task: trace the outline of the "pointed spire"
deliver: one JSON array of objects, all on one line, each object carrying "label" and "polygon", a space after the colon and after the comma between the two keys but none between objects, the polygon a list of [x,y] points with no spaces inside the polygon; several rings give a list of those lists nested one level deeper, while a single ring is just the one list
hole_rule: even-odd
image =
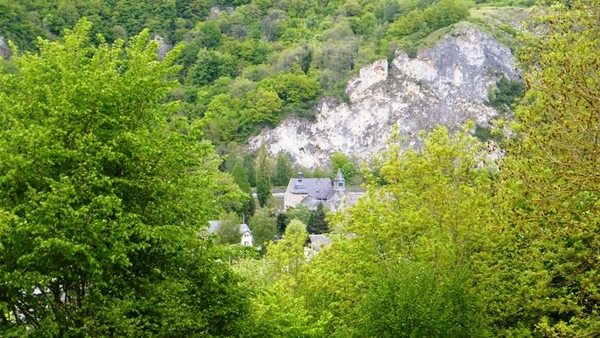
[{"label": "pointed spire", "polygon": [[336,176],[334,180],[345,180],[341,171],[341,169],[338,169]]},{"label": "pointed spire", "polygon": [[341,169],[338,169],[336,176],[333,181],[333,190],[336,191],[345,191],[345,180],[341,171]]}]

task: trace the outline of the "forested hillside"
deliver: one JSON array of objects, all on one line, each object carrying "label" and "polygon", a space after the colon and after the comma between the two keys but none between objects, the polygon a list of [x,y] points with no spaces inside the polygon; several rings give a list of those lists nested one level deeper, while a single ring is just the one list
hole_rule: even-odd
[{"label": "forested hillside", "polygon": [[[61,36],[65,28],[71,27],[83,16],[92,22],[92,40],[99,42],[98,33],[108,42],[130,38],[146,27],[152,35],[160,35],[168,45],[185,45],[177,61],[183,68],[178,77],[182,86],[171,93],[171,98],[184,101],[179,112],[193,119],[205,118],[205,135],[214,142],[235,149],[234,143],[244,143],[248,136],[265,126],[274,126],[284,117],[291,114],[311,118],[313,105],[321,95],[328,94],[343,99],[345,82],[359,67],[379,58],[391,58],[396,49],[403,49],[414,55],[419,45],[432,43],[424,39],[433,31],[469,17],[468,4],[460,0],[422,1],[381,0],[377,1],[256,0],[228,1],[185,0],[127,1],[106,0],[90,1],[21,1],[1,0],[0,5],[0,36],[11,40],[22,50],[36,50],[35,36],[53,40]],[[230,152],[226,147],[221,147],[221,152]]]},{"label": "forested hillside", "polygon": [[[246,3],[95,1],[0,1],[0,35],[15,42],[11,60],[0,60],[0,337],[595,337],[600,335],[600,143],[600,0],[541,2],[515,47],[523,69],[525,96],[495,125],[502,156],[493,159],[475,135],[472,122],[454,135],[442,127],[419,135],[421,146],[413,147],[394,136],[372,170],[363,172],[367,194],[354,205],[336,213],[299,207],[276,214],[271,195],[272,179],[284,184],[294,171],[286,156],[270,159],[263,143],[257,155],[219,157],[261,126],[274,124],[287,114],[310,116],[310,106],[324,93],[341,96],[340,85],[360,65],[402,47],[412,54],[430,32],[473,14],[482,25],[492,25],[490,10],[451,0],[428,2],[362,2],[258,1]],[[349,179],[358,172],[344,154],[334,154],[331,164]],[[239,222],[246,221],[254,234],[256,248],[240,246]],[[159,34],[175,47],[161,60],[153,34]],[[331,242],[308,250],[308,233],[327,235]],[[223,227],[214,235],[207,232],[208,220],[220,219]],[[259,207],[255,206],[250,185],[257,185]]]}]

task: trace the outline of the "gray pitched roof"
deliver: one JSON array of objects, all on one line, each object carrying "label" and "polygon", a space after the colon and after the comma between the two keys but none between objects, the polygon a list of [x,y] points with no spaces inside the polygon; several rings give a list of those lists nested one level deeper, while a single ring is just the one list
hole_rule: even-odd
[{"label": "gray pitched roof", "polygon": [[240,226],[240,230],[239,230],[241,234],[243,234],[247,232],[250,232],[251,234],[251,231],[248,225],[246,224],[241,224]]},{"label": "gray pitched roof", "polygon": [[323,207],[328,210],[335,212],[336,210],[335,205],[329,201],[327,200],[319,200],[309,195],[305,196],[300,203],[306,205],[311,210],[315,210],[317,209],[319,204],[323,204]]},{"label": "gray pitched roof", "polygon": [[[299,183],[298,178],[291,178],[288,184],[287,191],[288,191],[294,194],[307,194],[312,196],[318,199],[325,200],[328,196],[332,189],[331,182],[331,178],[303,178]],[[305,189],[294,189],[299,187],[297,186],[303,186]]]}]

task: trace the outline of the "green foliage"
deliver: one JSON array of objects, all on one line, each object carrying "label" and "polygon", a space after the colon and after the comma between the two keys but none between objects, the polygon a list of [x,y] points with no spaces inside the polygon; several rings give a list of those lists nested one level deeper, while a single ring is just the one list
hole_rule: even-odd
[{"label": "green foliage", "polygon": [[[332,245],[332,250],[324,250],[310,260],[310,264],[301,276],[302,293],[313,316],[328,319],[326,334],[338,336],[423,336],[485,336],[485,321],[481,314],[479,296],[470,288],[475,278],[471,273],[473,258],[488,245],[486,240],[493,222],[491,188],[488,170],[481,167],[483,152],[477,140],[468,134],[473,125],[469,125],[452,138],[444,128],[438,128],[424,138],[421,150],[410,149],[404,150],[392,143],[384,156],[385,160],[380,172],[387,184],[381,187],[377,182],[369,181],[367,195],[347,212],[333,216],[328,221],[336,231],[342,234]],[[325,302],[333,296],[336,302]]]},{"label": "green foliage", "polygon": [[210,144],[199,139],[198,127],[174,117],[175,104],[164,104],[164,97],[173,87],[177,69],[173,64],[176,54],[169,54],[163,62],[157,62],[156,43],[150,43],[147,30],[133,38],[125,48],[122,42],[94,45],[90,43],[91,23],[82,19],[73,30],[65,33],[63,42],[39,41],[39,54],[26,53],[13,59],[18,74],[0,73],[0,207],[11,217],[2,217],[0,228],[0,329],[6,337],[41,336],[194,336],[202,332],[215,336],[240,335],[248,304],[232,272],[214,259],[210,242],[200,240],[195,234],[219,211],[224,200],[241,194],[234,186],[218,183],[224,175],[218,171],[219,160]]},{"label": "green foliage", "polygon": [[249,182],[252,187],[256,186],[256,168],[255,157],[251,154],[245,154],[243,157],[243,161],[244,167],[246,171],[248,179]]},{"label": "green foliage", "polygon": [[282,213],[277,214],[276,221],[276,228],[278,232],[279,235],[283,235],[288,224],[289,224],[289,220],[287,214],[282,212]]},{"label": "green foliage", "polygon": [[257,196],[259,203],[261,207],[265,207],[272,196],[270,178],[270,168],[268,155],[265,141],[263,140],[260,147],[257,160],[257,173],[256,177],[257,187]]},{"label": "green foliage", "polygon": [[358,174],[357,170],[355,166],[348,157],[348,156],[341,152],[336,152],[331,156],[332,174],[337,173],[338,169],[342,171],[342,174],[347,182],[352,182],[353,178]]},{"label": "green foliage", "polygon": [[267,243],[274,240],[277,234],[276,223],[276,219],[271,210],[265,209],[263,208],[256,213],[249,221],[249,225],[252,231],[254,245],[258,247],[262,247],[263,253]]},{"label": "green foliage", "polygon": [[241,244],[241,238],[240,227],[241,221],[238,215],[230,212],[231,213],[223,214],[219,217],[220,223],[218,230],[217,228],[218,239],[218,243],[223,244]]},{"label": "green foliage", "polygon": [[244,219],[250,219],[251,216],[254,215],[255,209],[256,207],[252,191],[245,169],[240,162],[236,162],[232,174],[235,182],[246,195],[245,199],[242,203],[241,209],[241,213],[244,215]]},{"label": "green foliage", "polygon": [[527,91],[521,103],[515,110],[515,121],[511,126],[516,134],[508,146],[508,155],[505,162],[502,196],[506,202],[506,230],[519,241],[495,258],[518,268],[505,272],[513,283],[504,285],[511,297],[501,294],[494,299],[499,315],[495,322],[501,334],[507,320],[517,324],[529,332],[546,336],[593,336],[598,334],[600,326],[599,311],[598,247],[600,240],[598,232],[599,210],[598,150],[597,133],[600,122],[598,114],[600,92],[598,66],[600,60],[598,39],[599,29],[597,19],[599,9],[597,1],[577,1],[567,4],[555,3],[533,22],[534,26],[544,28],[524,37],[525,46],[520,55],[524,67]]},{"label": "green foliage", "polygon": [[376,333],[378,337],[481,337],[486,334],[483,330],[481,308],[478,304],[476,297],[470,289],[471,282],[468,273],[460,269],[447,271],[440,271],[438,267],[427,263],[406,261],[399,263],[389,263],[379,270],[375,276],[378,282],[374,286],[369,288],[364,300],[360,305],[359,311],[365,314],[359,327],[359,336],[370,336]]},{"label": "green foliage", "polygon": [[235,61],[230,55],[217,51],[201,49],[198,53],[194,66],[190,68],[185,82],[191,85],[200,86],[210,84],[220,77],[227,77],[234,78],[237,74],[237,67]]},{"label": "green foliage", "polygon": [[295,176],[294,168],[289,157],[288,153],[281,153],[277,155],[276,161],[275,170],[272,180],[274,186],[282,186],[284,187],[288,185],[290,179]]},{"label": "green foliage", "polygon": [[213,49],[218,47],[222,42],[222,33],[220,28],[216,21],[207,21],[200,23],[197,27],[197,34],[196,38],[200,45],[205,48],[209,49]]},{"label": "green foliage", "polygon": [[308,224],[311,215],[311,211],[307,206],[303,204],[298,204],[295,208],[291,208],[285,211],[286,217],[286,228],[288,227],[287,226],[291,221],[295,219],[300,221],[305,224]]},{"label": "green foliage", "polygon": [[490,106],[494,107],[496,109],[501,113],[505,113],[511,110],[511,106],[517,100],[523,97],[524,93],[524,85],[521,81],[517,80],[508,80],[503,74],[496,83],[496,89],[489,92],[488,102]]},{"label": "green foliage", "polygon": [[414,55],[419,41],[435,30],[446,27],[465,19],[469,16],[469,11],[462,0],[442,0],[424,9],[415,9],[391,23],[389,27],[388,34],[389,38],[399,39],[399,45],[408,53]]},{"label": "green foliage", "polygon": [[308,220],[307,225],[307,231],[311,234],[320,234],[329,232],[328,224],[326,220],[326,214],[322,203],[319,203],[316,210],[312,211]]}]

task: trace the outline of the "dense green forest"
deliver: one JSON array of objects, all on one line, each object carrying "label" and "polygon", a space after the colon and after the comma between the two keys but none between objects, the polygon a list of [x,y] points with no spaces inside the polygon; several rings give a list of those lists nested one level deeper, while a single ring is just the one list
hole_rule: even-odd
[{"label": "dense green forest", "polygon": [[[336,214],[299,208],[275,216],[269,196],[273,179],[283,181],[294,171],[286,156],[269,159],[263,146],[258,155],[221,156],[261,126],[274,124],[287,114],[310,115],[310,106],[323,93],[339,94],[340,85],[360,64],[402,48],[412,53],[431,31],[467,17],[469,5],[457,1],[409,2],[315,2],[299,0],[210,3],[203,1],[19,1],[0,0],[1,35],[14,41],[12,59],[0,61],[0,335],[7,337],[596,337],[600,335],[600,143],[600,2],[596,0],[540,3],[520,40],[518,54],[525,77],[525,94],[506,121],[496,123],[507,132],[501,144],[505,155],[492,161],[468,124],[454,136],[442,127],[421,135],[422,147],[404,149],[399,139],[392,139],[375,170],[363,173],[367,194],[354,206]],[[206,238],[207,220],[220,218],[235,226],[242,214],[249,222],[261,251],[230,244],[239,240],[229,232]],[[307,258],[305,252],[308,233],[328,232],[334,243]],[[333,168],[355,176],[357,170],[342,153],[332,157]],[[160,60],[153,34],[160,34],[176,47]],[[250,186],[257,185],[260,207],[255,206]]]}]

